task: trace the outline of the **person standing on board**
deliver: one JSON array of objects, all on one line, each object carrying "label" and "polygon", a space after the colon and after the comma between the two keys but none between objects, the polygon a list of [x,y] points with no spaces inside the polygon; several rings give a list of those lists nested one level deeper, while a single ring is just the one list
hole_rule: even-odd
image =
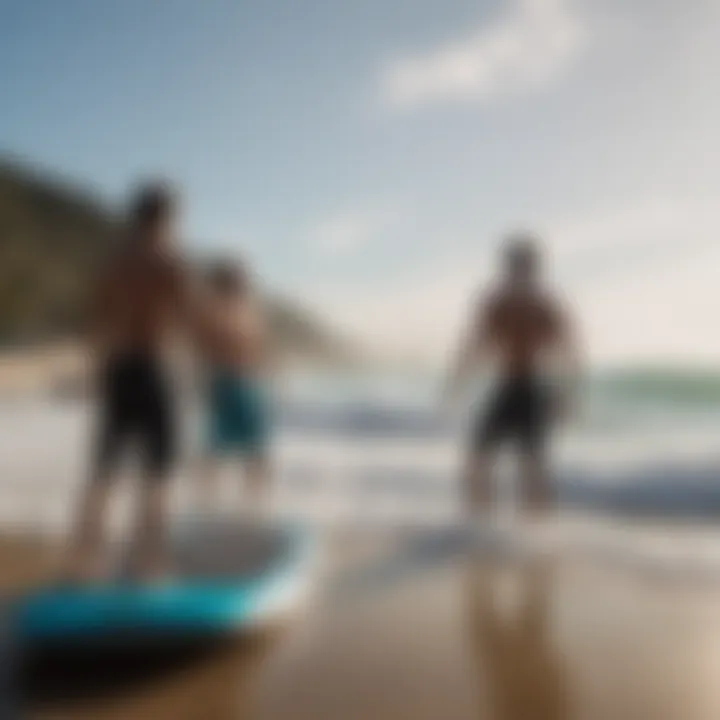
[{"label": "person standing on board", "polygon": [[270,355],[269,338],[264,317],[249,270],[239,263],[216,263],[208,272],[203,295],[201,319],[196,328],[197,346],[200,350],[206,384],[207,441],[202,471],[203,489],[209,500],[214,493],[221,459],[235,459],[244,461],[247,484],[251,497],[251,506],[256,510],[261,509],[269,473],[269,456],[270,414],[266,386]]},{"label": "person standing on board", "polygon": [[140,577],[150,578],[164,572],[164,550],[163,545],[167,487],[176,453],[176,427],[174,390],[166,363],[170,343],[175,330],[188,318],[187,272],[177,250],[175,233],[178,210],[175,196],[165,185],[143,186],[132,199],[127,232],[121,247],[97,278],[91,310],[91,333],[89,350],[96,371],[99,412],[90,478],[82,492],[66,569],[67,579],[82,580],[97,578],[102,571],[104,527],[120,454],[130,445],[138,452],[142,476],[133,548],[131,572]]},{"label": "person standing on board", "polygon": [[[549,510],[556,502],[547,466],[547,443],[552,422],[567,415],[576,400],[580,367],[578,347],[570,317],[558,298],[543,282],[539,244],[532,236],[523,234],[509,237],[503,255],[503,275],[499,284],[475,308],[458,357],[450,374],[446,391],[449,397],[457,395],[468,372],[483,361],[495,360],[499,375],[491,391],[487,406],[476,418],[473,425],[464,478],[464,490],[467,503],[472,511],[486,508],[491,502],[491,468],[500,445],[507,441],[514,443],[519,453],[523,502],[529,511]],[[560,388],[548,388],[546,372],[552,368],[561,380]]]}]

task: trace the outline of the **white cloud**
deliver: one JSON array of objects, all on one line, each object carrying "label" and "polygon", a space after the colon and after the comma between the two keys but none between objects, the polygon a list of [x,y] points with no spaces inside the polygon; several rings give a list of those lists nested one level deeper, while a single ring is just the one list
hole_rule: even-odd
[{"label": "white cloud", "polygon": [[585,23],[571,5],[572,0],[515,0],[517,4],[511,13],[491,26],[484,26],[467,38],[419,56],[399,58],[390,61],[382,70],[382,88],[386,99],[395,106],[411,106],[438,100],[457,99],[470,99],[486,100],[498,95],[534,90],[555,80],[565,72],[584,44],[587,35]]}]

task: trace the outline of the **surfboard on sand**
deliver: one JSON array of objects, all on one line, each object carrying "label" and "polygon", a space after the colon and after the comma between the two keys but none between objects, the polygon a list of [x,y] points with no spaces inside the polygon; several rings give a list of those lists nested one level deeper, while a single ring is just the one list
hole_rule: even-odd
[{"label": "surfboard on sand", "polygon": [[243,522],[237,519],[195,518],[177,525],[171,534],[170,549],[171,578],[152,586],[123,579],[124,558],[119,557],[117,577],[101,585],[41,588],[17,600],[12,611],[14,639],[21,643],[186,636],[232,633],[276,619],[291,611],[309,591],[315,567],[317,545],[312,532],[306,528]]}]

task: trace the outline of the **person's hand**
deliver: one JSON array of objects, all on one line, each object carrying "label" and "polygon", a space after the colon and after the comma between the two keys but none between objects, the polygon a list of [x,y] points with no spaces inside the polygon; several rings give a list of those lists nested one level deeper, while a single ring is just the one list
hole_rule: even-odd
[{"label": "person's hand", "polygon": [[560,424],[566,424],[576,419],[579,413],[579,401],[576,393],[568,389],[563,389],[558,392],[553,403],[553,417],[555,421]]}]

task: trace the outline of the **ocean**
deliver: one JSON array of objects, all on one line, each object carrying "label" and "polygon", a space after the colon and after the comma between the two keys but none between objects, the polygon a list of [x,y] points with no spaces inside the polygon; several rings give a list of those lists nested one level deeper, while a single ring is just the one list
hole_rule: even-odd
[{"label": "ocean", "polygon": [[[646,371],[608,371],[595,374],[587,384],[574,421],[559,430],[553,450],[556,481],[562,501],[568,505],[589,507],[610,512],[690,518],[714,518],[720,511],[720,377],[696,372]],[[451,416],[439,408],[440,378],[419,374],[381,376],[341,376],[304,379],[286,392],[287,404],[285,420],[302,435],[315,441],[331,439],[348,453],[359,452],[367,476],[387,475],[387,483],[407,484],[409,489],[431,486],[449,491],[454,485],[468,424],[477,407],[482,405],[484,387],[469,392],[464,406]]]},{"label": "ocean", "polygon": [[[272,504],[279,512],[300,514],[332,522],[449,523],[460,516],[459,474],[468,419],[483,396],[483,387],[469,393],[463,407],[453,414],[442,410],[439,401],[440,376],[418,372],[324,372],[290,374],[279,381],[275,394],[277,423]],[[597,372],[587,384],[576,421],[559,430],[553,449],[554,478],[564,512],[609,520],[622,527],[687,528],[694,538],[702,527],[704,541],[716,542],[713,525],[720,512],[720,375],[690,371],[614,371]],[[92,412],[80,401],[34,398],[0,403],[0,519],[6,527],[60,531],[67,526],[77,488],[85,476]],[[175,505],[179,512],[192,507],[196,484],[194,468],[201,449],[201,418],[188,402],[184,431],[184,456],[175,485]],[[498,470],[498,496],[511,509],[514,490],[512,458],[500,458]],[[220,493],[241,505],[239,469],[227,467]],[[116,524],[127,523],[132,503],[132,484],[120,491]]]}]

